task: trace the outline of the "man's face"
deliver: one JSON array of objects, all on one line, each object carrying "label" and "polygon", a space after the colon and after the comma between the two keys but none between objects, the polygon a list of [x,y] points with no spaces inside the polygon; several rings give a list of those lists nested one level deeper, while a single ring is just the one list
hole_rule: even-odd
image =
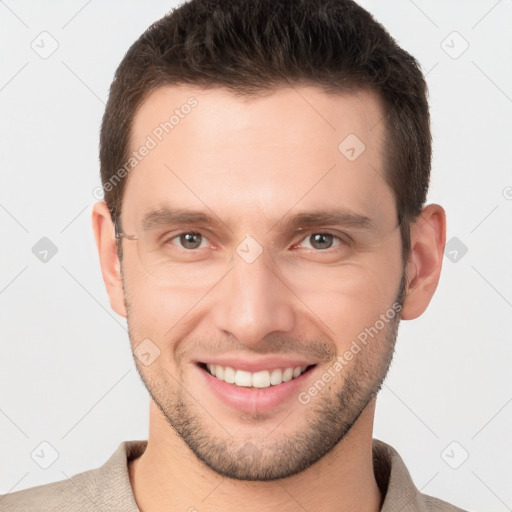
[{"label": "man's face", "polygon": [[[403,273],[400,233],[393,194],[383,177],[384,129],[380,104],[371,92],[330,96],[315,88],[284,89],[248,102],[221,89],[206,91],[194,88],[162,87],[150,95],[134,118],[131,148],[134,152],[153,139],[149,152],[130,173],[124,195],[121,221],[124,234],[137,236],[138,240],[123,240],[122,276],[132,349],[149,346],[151,365],[134,358],[141,376],[164,417],[198,457],[212,469],[231,478],[262,480],[288,476],[304,469],[326,454],[344,437],[378,390],[390,364],[396,335]],[[193,96],[198,105],[180,111],[179,121],[166,133],[160,125]],[[289,368],[307,370],[291,380]],[[187,213],[203,213],[203,218],[183,215]]]}]

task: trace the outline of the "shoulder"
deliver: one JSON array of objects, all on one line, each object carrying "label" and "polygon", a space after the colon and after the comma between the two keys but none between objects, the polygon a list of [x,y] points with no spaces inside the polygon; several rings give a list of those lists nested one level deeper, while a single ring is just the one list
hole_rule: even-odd
[{"label": "shoulder", "polygon": [[430,512],[468,512],[464,510],[449,503],[434,497],[427,495],[423,494],[419,494],[421,500],[424,505],[424,510]]},{"label": "shoulder", "polygon": [[[55,512],[74,509],[78,510],[82,509],[84,500],[79,491],[72,482],[72,478],[48,484],[38,486],[0,496],[0,512],[10,512],[55,511]],[[83,484],[93,479],[94,472],[98,470],[92,470],[74,476],[73,479],[77,485]]]},{"label": "shoulder", "polygon": [[141,454],[145,449],[146,441],[126,441],[121,443],[105,464],[97,468],[86,471],[60,481],[34,487],[0,496],[0,512],[53,512],[76,511],[86,512],[102,510],[130,512],[138,512],[129,481],[127,462]]},{"label": "shoulder", "polygon": [[403,512],[467,512],[462,509],[437,498],[423,494],[417,489],[403,460],[397,451],[391,446],[379,440],[373,439],[373,460],[375,477],[383,497],[381,512],[395,512],[399,510]]}]

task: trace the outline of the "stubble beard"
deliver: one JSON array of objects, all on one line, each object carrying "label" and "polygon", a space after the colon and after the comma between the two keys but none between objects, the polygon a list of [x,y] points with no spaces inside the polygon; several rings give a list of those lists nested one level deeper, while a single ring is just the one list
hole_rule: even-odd
[{"label": "stubble beard", "polygon": [[[279,424],[268,437],[236,438],[214,420],[214,411],[207,411],[208,407],[200,405],[181,384],[176,383],[167,370],[163,369],[151,373],[134,357],[138,372],[153,401],[157,405],[169,424],[201,462],[218,474],[232,479],[254,481],[270,481],[285,478],[301,472],[310,467],[346,438],[359,417],[381,388],[389,369],[393,355],[401,316],[397,313],[380,332],[366,345],[340,373],[343,378],[337,378],[332,385],[322,390],[306,405],[301,405],[298,399],[291,407],[306,407],[301,430],[278,436]],[[403,305],[405,286],[405,273],[393,305]],[[127,319],[131,344],[138,338],[133,332],[129,304],[126,300]],[[293,412],[289,411],[292,421],[282,421],[283,425],[294,425]],[[259,418],[255,416],[251,419],[256,426]],[[222,433],[214,435],[214,430]]]}]

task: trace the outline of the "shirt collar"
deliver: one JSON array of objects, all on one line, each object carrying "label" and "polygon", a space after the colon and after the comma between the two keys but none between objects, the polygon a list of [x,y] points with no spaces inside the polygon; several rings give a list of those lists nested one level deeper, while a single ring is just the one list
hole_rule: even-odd
[{"label": "shirt collar", "polygon": [[[381,512],[420,512],[428,510],[421,495],[415,486],[409,472],[402,459],[396,450],[382,441],[374,439],[372,448],[373,454],[374,474],[383,498]],[[137,506],[130,483],[128,468],[128,462],[140,456],[146,449],[147,441],[143,440],[122,442],[106,463],[98,469],[98,506],[107,510],[114,500],[125,512],[140,512]],[[116,488],[115,497],[111,494]]]}]

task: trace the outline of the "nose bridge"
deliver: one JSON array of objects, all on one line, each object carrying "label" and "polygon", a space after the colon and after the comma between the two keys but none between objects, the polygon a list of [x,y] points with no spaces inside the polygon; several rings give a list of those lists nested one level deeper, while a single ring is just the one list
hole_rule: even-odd
[{"label": "nose bridge", "polygon": [[247,345],[256,344],[267,335],[273,332],[283,332],[292,330],[295,321],[292,302],[293,294],[276,275],[277,271],[272,269],[273,265],[265,253],[261,253],[254,259],[246,258],[243,251],[247,247],[242,244],[233,258],[233,265],[231,270],[222,281],[218,296],[213,306],[214,320],[217,328],[232,335],[240,342]]}]

